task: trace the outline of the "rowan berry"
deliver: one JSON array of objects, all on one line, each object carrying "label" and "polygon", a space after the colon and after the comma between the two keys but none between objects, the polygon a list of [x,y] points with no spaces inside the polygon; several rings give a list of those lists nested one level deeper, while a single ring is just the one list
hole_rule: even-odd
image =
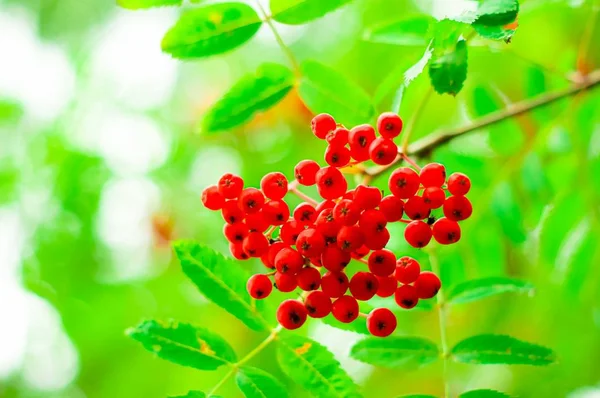
[{"label": "rowan berry", "polygon": [[226,199],[237,199],[241,193],[244,185],[243,179],[236,175],[230,173],[226,173],[220,178],[218,182],[218,189],[221,194]]},{"label": "rowan berry", "polygon": [[341,199],[336,205],[333,209],[333,215],[334,219],[342,224],[342,225],[351,226],[357,223],[361,214],[361,210],[354,201],[346,199]]},{"label": "rowan berry", "polygon": [[445,168],[442,164],[436,163],[430,163],[423,167],[420,172],[420,180],[421,184],[425,187],[441,187],[445,183],[446,177],[446,173]]},{"label": "rowan berry", "polygon": [[376,295],[380,297],[388,297],[392,296],[395,292],[398,286],[398,282],[393,276],[381,277],[377,276],[378,284],[378,289]]},{"label": "rowan berry", "polygon": [[370,144],[369,151],[369,155],[371,160],[375,163],[379,165],[387,165],[391,164],[395,160],[398,155],[398,148],[396,144],[391,140],[383,137],[378,137]]},{"label": "rowan berry", "polygon": [[380,203],[382,199],[382,194],[380,190],[376,187],[360,185],[355,188],[353,196],[354,203],[361,209],[366,210],[373,209],[377,207]]},{"label": "rowan berry", "polygon": [[347,181],[341,172],[336,167],[326,167],[319,170],[316,175],[317,188],[320,196],[324,199],[332,200],[338,198],[344,194],[347,188]]},{"label": "rowan berry", "polygon": [[320,213],[315,224],[316,229],[322,234],[325,239],[327,243],[331,243],[336,242],[338,233],[342,225],[340,222],[336,221],[333,215],[333,208],[327,208]]},{"label": "rowan berry", "polygon": [[471,187],[471,183],[469,178],[465,174],[459,173],[454,173],[449,176],[447,184],[448,190],[452,195],[461,196],[466,195],[469,191]]},{"label": "rowan berry", "polygon": [[429,299],[435,297],[441,287],[441,282],[438,276],[433,273],[428,271],[423,271],[418,277],[414,284],[418,297],[422,299]]},{"label": "rowan berry", "polygon": [[228,241],[232,243],[242,243],[244,239],[249,233],[249,229],[245,223],[228,224],[226,223],[223,228],[223,232]]},{"label": "rowan berry", "polygon": [[316,115],[311,122],[311,128],[314,135],[320,139],[325,139],[328,133],[336,129],[337,125],[335,119],[331,115],[324,113]]},{"label": "rowan berry", "polygon": [[336,145],[329,145],[326,150],[324,158],[327,163],[333,167],[340,168],[346,166],[350,162],[351,158],[350,150],[344,146]]},{"label": "rowan berry", "polygon": [[377,291],[379,286],[377,278],[372,274],[368,272],[358,272],[350,279],[349,289],[352,296],[358,300],[365,301],[370,300],[374,296]]},{"label": "rowan berry", "polygon": [[404,211],[404,202],[400,199],[392,195],[388,195],[382,199],[379,205],[379,209],[384,216],[387,222],[394,222],[399,220],[402,218]]},{"label": "rowan berry", "polygon": [[225,202],[223,195],[219,192],[218,188],[215,184],[204,189],[202,193],[201,198],[203,205],[207,208],[214,211],[221,209]]},{"label": "rowan berry", "polygon": [[266,175],[262,178],[260,183],[261,189],[266,197],[273,200],[280,200],[287,194],[288,190],[288,182],[286,178],[282,173],[278,172],[273,172]]},{"label": "rowan berry", "polygon": [[293,214],[293,218],[299,223],[303,225],[312,225],[316,221],[318,214],[314,206],[309,203],[304,202],[300,204],[294,209]]},{"label": "rowan berry", "polygon": [[294,175],[299,184],[306,186],[313,186],[316,182],[316,174],[320,169],[318,163],[312,160],[302,160],[295,166],[294,171]]},{"label": "rowan berry", "polygon": [[394,275],[397,281],[403,284],[410,284],[416,281],[420,274],[421,270],[418,261],[410,257],[404,256],[397,260]]},{"label": "rowan berry", "polygon": [[304,226],[299,223],[294,219],[293,219],[281,225],[280,234],[279,236],[282,241],[288,245],[295,245],[297,240],[300,233],[304,231]]},{"label": "rowan berry", "polygon": [[247,286],[247,290],[251,297],[258,299],[263,299],[269,296],[272,291],[273,286],[270,280],[266,275],[260,274],[255,274],[248,279]]},{"label": "rowan berry", "polygon": [[410,285],[402,285],[395,291],[395,300],[397,304],[401,307],[406,309],[410,309],[414,307],[418,304],[419,297],[417,291],[415,287]]},{"label": "rowan berry", "polygon": [[403,122],[399,116],[391,112],[386,112],[381,114],[378,118],[377,123],[377,129],[381,136],[390,139],[397,137],[402,131]]},{"label": "rowan berry", "polygon": [[307,311],[308,315],[313,318],[322,318],[330,314],[332,306],[331,298],[321,291],[313,291],[308,294],[304,300],[304,304]]},{"label": "rowan berry", "polygon": [[424,199],[420,196],[413,196],[408,199],[404,205],[404,212],[410,219],[415,220],[425,219],[430,216],[431,210],[429,206]]},{"label": "rowan berry", "polygon": [[305,307],[300,301],[289,299],[282,302],[278,308],[277,313],[277,319],[280,325],[289,330],[293,330],[298,328],[302,326],[305,322],[307,318],[307,311]]},{"label": "rowan berry", "polygon": [[458,223],[447,218],[440,218],[433,224],[432,229],[433,236],[438,243],[445,245],[455,243],[459,241],[461,236],[461,231],[460,227]]},{"label": "rowan berry", "polygon": [[425,202],[431,209],[435,209],[439,208],[443,205],[446,198],[445,193],[443,189],[439,187],[429,187],[423,190],[423,198]]},{"label": "rowan berry", "polygon": [[261,233],[257,232],[251,232],[244,238],[243,243],[243,248],[244,252],[248,254],[248,256],[253,257],[260,257],[268,251],[269,245],[268,239]]},{"label": "rowan berry", "polygon": [[367,235],[374,233],[379,232],[385,229],[387,225],[387,220],[385,216],[382,211],[375,209],[371,209],[363,212],[359,219],[359,225],[364,234]]},{"label": "rowan berry", "polygon": [[355,250],[351,253],[351,257],[357,259],[358,259],[365,257],[368,253],[369,255],[370,250],[367,246],[363,244],[364,245]]},{"label": "rowan berry", "polygon": [[385,229],[373,231],[370,233],[366,233],[363,231],[365,237],[364,244],[368,249],[374,250],[378,250],[382,249],[386,246],[390,239],[390,233],[387,228],[383,228]]},{"label": "rowan berry", "polygon": [[357,300],[351,296],[345,295],[335,300],[332,305],[332,313],[335,318],[339,321],[345,323],[350,323],[358,317],[359,313],[359,306]]},{"label": "rowan berry", "polygon": [[277,255],[280,251],[288,246],[284,242],[278,241],[271,244],[265,256],[261,257],[265,266],[274,270],[275,266],[275,259]]},{"label": "rowan berry", "polygon": [[321,255],[326,245],[325,238],[317,229],[313,228],[308,229],[304,230],[298,235],[296,242],[296,246],[299,253],[306,257],[315,257]]},{"label": "rowan berry", "polygon": [[245,252],[241,243],[230,243],[229,246],[230,252],[234,258],[238,259],[239,260],[245,260],[249,259],[249,255]]},{"label": "rowan berry", "polygon": [[356,161],[365,161],[369,159],[369,149],[371,144],[376,138],[374,128],[366,123],[352,128],[349,133],[349,140],[351,155]]},{"label": "rowan berry", "polygon": [[397,326],[397,320],[395,315],[389,309],[385,308],[377,308],[370,312],[367,318],[367,327],[369,331],[373,336],[380,337],[386,337],[392,334],[395,330]]},{"label": "rowan berry", "polygon": [[396,257],[392,251],[385,249],[381,249],[379,250],[374,250],[370,255],[368,261],[368,267],[370,272],[376,276],[382,277],[386,277],[392,275],[396,268]]},{"label": "rowan berry", "polygon": [[470,202],[466,197],[462,196],[451,196],[444,201],[443,209],[444,215],[449,219],[455,221],[459,221],[464,220],[470,217],[472,213],[472,206]]},{"label": "rowan berry", "polygon": [[264,232],[269,228],[269,224],[265,218],[262,210],[255,213],[247,214],[245,218],[245,223],[248,227],[251,232]]},{"label": "rowan berry", "polygon": [[249,214],[258,212],[262,207],[265,201],[263,193],[259,190],[255,188],[250,187],[243,190],[239,196],[238,205],[239,207],[244,213]]},{"label": "rowan berry", "polygon": [[329,245],[331,246],[326,247],[320,257],[321,263],[323,267],[332,272],[340,272],[344,270],[346,266],[350,263],[351,259],[351,254],[342,250],[338,247],[334,245]]},{"label": "rowan berry", "polygon": [[290,211],[288,205],[284,201],[280,200],[270,200],[263,205],[262,212],[266,221],[271,225],[277,226],[282,225],[289,220],[290,215]]},{"label": "rowan berry", "polygon": [[349,282],[348,278],[346,274],[342,272],[330,272],[325,273],[322,277],[321,282],[321,290],[331,298],[337,298],[343,296],[346,292],[349,286]]},{"label": "rowan berry", "polygon": [[294,291],[297,287],[297,280],[295,275],[287,273],[276,272],[274,276],[275,286],[279,291],[286,293]]},{"label": "rowan berry", "polygon": [[331,132],[327,135],[326,139],[329,145],[341,146],[345,146],[348,142],[349,132],[346,128],[340,127]]},{"label": "rowan berry", "polygon": [[285,247],[280,250],[275,257],[274,262],[275,267],[279,273],[284,274],[295,274],[303,267],[304,263],[304,259],[301,254],[297,251],[289,247]]},{"label": "rowan berry", "polygon": [[407,225],[404,233],[405,239],[410,245],[416,248],[421,248],[427,245],[430,241],[432,237],[432,233],[431,229],[428,224],[420,220],[416,220]]},{"label": "rowan berry", "polygon": [[364,241],[364,236],[359,227],[355,225],[353,226],[343,226],[340,228],[336,239],[338,247],[344,251],[351,252],[359,248],[363,245]]},{"label": "rowan berry", "polygon": [[402,167],[395,170],[390,176],[388,183],[389,188],[393,195],[401,199],[408,199],[416,194],[420,186],[419,175],[413,170],[407,167]]},{"label": "rowan berry", "polygon": [[315,268],[311,267],[305,267],[298,272],[296,276],[297,283],[300,288],[305,291],[312,291],[318,289],[320,286],[321,279],[321,275],[319,271]]},{"label": "rowan berry", "polygon": [[332,209],[334,208],[336,203],[334,201],[330,200],[326,200],[321,202],[316,206],[315,210],[317,214],[318,215],[326,209]]},{"label": "rowan berry", "polygon": [[224,220],[229,224],[234,224],[242,222],[244,218],[244,212],[239,208],[237,200],[227,200],[224,204],[221,210]]}]

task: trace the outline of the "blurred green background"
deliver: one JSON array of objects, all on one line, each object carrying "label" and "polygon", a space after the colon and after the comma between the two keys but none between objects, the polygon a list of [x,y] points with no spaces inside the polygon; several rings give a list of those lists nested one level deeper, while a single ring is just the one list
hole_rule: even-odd
[{"label": "blurred green background", "polygon": [[[284,101],[242,127],[209,137],[196,132],[202,115],[235,81],[264,61],[287,62],[266,25],[249,43],[234,51],[205,60],[182,63],[160,53],[160,38],[177,17],[179,10],[165,8],[136,12],[120,9],[110,0],[0,0],[0,397],[160,397],[211,388],[227,371],[201,372],[155,359],[123,332],[143,319],[176,318],[217,330],[243,355],[264,338],[219,308],[205,301],[182,273],[169,248],[169,240],[190,237],[226,253],[221,216],[201,208],[199,192],[225,172],[240,173],[254,187],[265,173],[279,169],[291,178],[294,164],[305,158],[321,159],[324,147],[309,131],[311,115],[294,91]],[[600,90],[595,89],[464,136],[433,151],[429,160],[443,162],[450,172],[461,171],[471,176],[474,216],[466,222],[460,244],[437,249],[445,287],[476,277],[507,275],[531,280],[536,286],[535,297],[505,296],[454,309],[449,313],[448,334],[451,345],[472,333],[505,333],[555,349],[560,363],[545,368],[451,365],[451,389],[456,392],[485,386],[523,397],[600,397],[600,176]],[[413,140],[443,128],[463,126],[485,114],[550,90],[563,88],[600,66],[598,0],[522,1],[518,30],[510,45],[475,39],[470,42],[468,80],[456,98],[434,94],[414,128]],[[299,60],[314,59],[338,69],[372,94],[385,77],[401,80],[396,67],[418,60],[424,48],[371,43],[362,39],[367,27],[414,13],[428,13],[440,18],[462,3],[449,0],[359,0],[306,26],[276,26]],[[313,321],[303,331],[329,348],[369,397],[391,397],[412,392],[441,394],[441,363],[418,370],[394,373],[349,360],[348,349],[360,337]],[[436,313],[410,311],[399,319],[399,333],[439,339]],[[430,87],[426,72],[415,80],[404,96],[400,115],[407,120]],[[272,346],[251,362],[281,377],[295,398],[306,394],[288,382],[275,366]],[[398,254],[424,256],[405,244],[400,225],[390,246]],[[231,381],[219,391],[225,397],[241,396]],[[385,99],[377,111],[389,110],[391,98]],[[256,261],[239,266],[260,269]]]}]

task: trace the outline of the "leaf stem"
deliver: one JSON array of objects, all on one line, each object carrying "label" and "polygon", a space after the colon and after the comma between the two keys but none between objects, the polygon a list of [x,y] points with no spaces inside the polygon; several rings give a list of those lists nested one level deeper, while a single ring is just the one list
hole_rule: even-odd
[{"label": "leaf stem", "polygon": [[[445,398],[449,398],[451,394],[448,383],[449,378],[448,375],[448,362],[449,352],[447,339],[446,322],[446,315],[444,294],[442,289],[440,289],[437,294],[437,309],[439,322],[440,336],[440,341],[442,353],[443,369],[444,395]],[[436,275],[440,276],[440,267],[436,255],[430,249],[429,254],[430,262],[432,270]]]}]

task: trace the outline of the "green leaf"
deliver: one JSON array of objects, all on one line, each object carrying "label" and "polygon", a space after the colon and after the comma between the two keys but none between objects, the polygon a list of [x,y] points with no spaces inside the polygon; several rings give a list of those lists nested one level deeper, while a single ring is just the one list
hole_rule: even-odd
[{"label": "green leaf", "polygon": [[260,312],[264,303],[253,299],[248,294],[245,287],[249,276],[235,261],[226,258],[222,255],[207,247],[191,241],[179,241],[174,243],[174,249],[184,272],[192,281],[204,296],[244,322],[249,328],[259,331],[267,329],[271,327]]},{"label": "green leaf", "polygon": [[320,113],[325,112],[334,115],[339,122],[348,125],[355,125],[368,122],[374,114],[374,109],[369,95],[357,84],[333,69],[329,67],[314,61],[307,61],[302,64],[303,75],[298,89],[300,96],[310,110],[314,113]]},{"label": "green leaf", "polygon": [[480,2],[477,12],[477,18],[474,23],[474,25],[478,24],[488,26],[500,26],[508,24],[512,22],[516,19],[519,9],[519,5],[518,0],[484,0]]},{"label": "green leaf", "polygon": [[473,27],[478,34],[482,37],[487,39],[496,40],[509,41],[515,33],[517,29],[507,28],[503,26],[489,26],[481,24],[473,24]]},{"label": "green leaf", "polygon": [[487,334],[485,335],[479,335],[468,338],[460,342],[452,349],[451,354],[454,360],[458,362],[474,364],[516,364],[542,366],[556,362],[555,353],[551,349],[538,345],[522,341],[510,336]]},{"label": "green leaf", "polygon": [[515,194],[513,189],[508,182],[503,182],[497,186],[493,193],[491,204],[491,209],[498,219],[506,236],[515,244],[523,243],[527,237],[527,232],[524,227],[520,203]]},{"label": "green leaf", "polygon": [[510,396],[504,393],[495,390],[487,389],[479,389],[477,390],[473,390],[460,394],[458,398],[510,398]]},{"label": "green leaf", "polygon": [[397,398],[438,398],[432,395],[420,394],[412,394],[408,395],[404,395]]},{"label": "green leaf", "polygon": [[183,0],[117,0],[117,4],[121,7],[134,10],[137,9],[142,9],[161,6],[180,6]]},{"label": "green leaf", "polygon": [[410,18],[396,21],[382,25],[373,26],[365,32],[363,39],[371,42],[407,46],[424,46],[428,43],[427,34],[431,25],[436,20],[429,16],[418,16]]},{"label": "green leaf", "polygon": [[208,112],[203,121],[202,131],[209,133],[228,129],[239,125],[251,119],[255,113],[269,109],[283,99],[292,88],[294,84],[294,76],[291,70],[280,64],[266,63],[259,66],[256,73],[246,75],[233,86]]},{"label": "green leaf", "polygon": [[465,282],[453,287],[448,294],[447,299],[447,303],[455,304],[468,303],[496,295],[510,292],[527,294],[532,295],[534,292],[534,286],[530,283],[525,281],[504,277],[492,277],[488,278],[480,279]]},{"label": "green leaf", "polygon": [[188,59],[201,58],[226,52],[235,48],[252,38],[260,28],[262,22],[254,9],[244,3],[219,3],[195,9],[184,13],[176,24],[167,32],[162,41],[162,49],[174,57],[181,59]]},{"label": "green leaf", "polygon": [[329,0],[325,1],[321,0],[271,0],[270,3],[271,14],[273,15],[273,19],[281,23],[293,25],[303,24],[321,17],[330,12],[348,3],[353,0]]},{"label": "green leaf", "polygon": [[[169,397],[172,398],[206,398],[206,394],[204,392],[195,390],[191,390],[185,395],[175,396]],[[221,398],[221,396],[213,395],[211,395],[207,398]]]},{"label": "green leaf", "polygon": [[236,378],[236,383],[246,398],[284,398],[288,397],[288,394],[284,385],[283,385],[271,375],[263,370],[251,367],[243,367],[239,369]]},{"label": "green leaf", "polygon": [[439,353],[437,345],[429,340],[415,337],[388,337],[384,339],[372,337],[361,340],[353,346],[350,353],[351,357],[365,363],[388,368],[401,368],[418,366],[422,366],[433,362],[439,358]]},{"label": "green leaf", "polygon": [[160,322],[152,320],[143,322],[138,326],[127,331],[128,335],[140,343],[149,351],[154,353],[159,357],[177,364],[203,370],[214,370],[223,365],[235,362],[237,358],[233,350],[228,343],[219,336],[205,329],[188,324],[175,321]]},{"label": "green leaf", "polygon": [[467,45],[465,40],[461,40],[456,43],[454,50],[437,56],[435,50],[433,59],[429,64],[429,73],[432,85],[439,94],[447,93],[454,96],[461,90],[466,79],[467,75]]},{"label": "green leaf", "polygon": [[356,385],[341,367],[331,352],[317,342],[307,338],[291,334],[282,334],[278,339],[279,343],[277,357],[282,370],[295,382],[300,385],[317,398],[360,398],[361,396]]}]

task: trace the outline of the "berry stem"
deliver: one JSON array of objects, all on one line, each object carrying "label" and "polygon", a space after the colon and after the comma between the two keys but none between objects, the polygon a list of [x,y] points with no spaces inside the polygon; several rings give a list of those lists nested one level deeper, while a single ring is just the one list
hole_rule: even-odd
[{"label": "berry stem", "polygon": [[418,171],[421,171],[421,167],[408,156],[406,154],[402,153],[401,156],[403,160],[413,167]]},{"label": "berry stem", "polygon": [[[448,366],[449,368],[448,360],[449,352],[447,339],[446,322],[445,300],[441,287],[436,296],[437,302],[436,308],[438,313],[440,334],[441,353],[443,364],[443,383],[444,397],[448,398],[451,396],[448,383]],[[440,276],[440,269],[438,260],[433,250],[429,250],[429,255],[432,272],[439,276]]]},{"label": "berry stem", "polygon": [[297,185],[298,185],[297,180],[291,182],[288,186],[288,192],[290,192],[294,194],[304,201],[313,205],[313,206],[317,206],[318,202],[312,198],[298,190]]}]

